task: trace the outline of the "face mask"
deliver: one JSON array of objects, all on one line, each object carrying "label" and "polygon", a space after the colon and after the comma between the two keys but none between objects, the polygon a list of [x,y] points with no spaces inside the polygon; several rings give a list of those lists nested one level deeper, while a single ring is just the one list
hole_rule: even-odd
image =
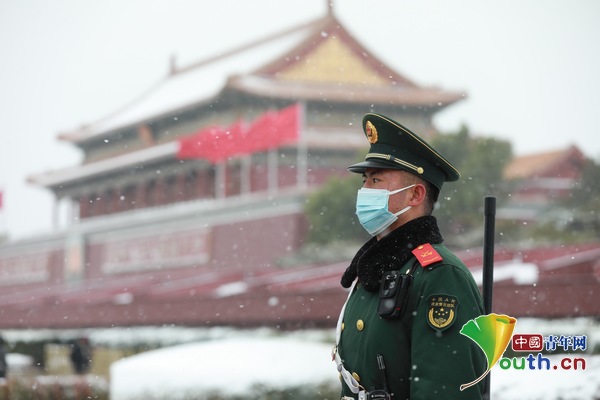
[{"label": "face mask", "polygon": [[376,189],[362,188],[358,191],[356,207],[356,213],[361,224],[370,235],[375,236],[381,233],[397,220],[397,217],[409,210],[412,206],[408,206],[396,213],[391,213],[388,209],[389,196],[411,188],[416,185],[415,184],[393,191],[389,191],[385,189]]}]

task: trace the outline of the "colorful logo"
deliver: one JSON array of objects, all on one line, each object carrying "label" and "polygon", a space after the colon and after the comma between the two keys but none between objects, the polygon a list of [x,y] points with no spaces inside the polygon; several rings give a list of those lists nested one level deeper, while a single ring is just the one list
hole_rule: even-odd
[{"label": "colorful logo", "polygon": [[485,354],[487,361],[487,369],[479,378],[469,383],[462,384],[459,389],[462,391],[478,383],[486,377],[492,368],[502,356],[508,345],[511,341],[512,334],[516,324],[517,319],[506,315],[492,314],[480,316],[465,323],[460,331],[461,334],[468,337],[476,343]]}]

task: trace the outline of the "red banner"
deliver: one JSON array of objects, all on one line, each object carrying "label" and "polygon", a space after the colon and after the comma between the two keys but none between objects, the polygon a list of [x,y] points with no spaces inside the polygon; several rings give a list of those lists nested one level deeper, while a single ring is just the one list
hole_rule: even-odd
[{"label": "red banner", "polygon": [[231,157],[271,150],[294,143],[298,140],[300,127],[300,104],[295,105],[276,111],[269,110],[261,115],[248,126],[243,121],[239,121],[227,128],[213,126],[200,131],[194,134],[180,139],[177,158],[182,159],[203,158],[215,163],[225,160]]}]

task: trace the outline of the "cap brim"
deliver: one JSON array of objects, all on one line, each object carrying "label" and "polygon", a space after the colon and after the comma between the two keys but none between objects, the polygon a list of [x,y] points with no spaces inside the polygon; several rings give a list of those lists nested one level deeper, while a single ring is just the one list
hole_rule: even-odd
[{"label": "cap brim", "polygon": [[398,167],[397,164],[384,162],[384,161],[369,160],[351,165],[347,168],[350,172],[363,174],[368,168],[389,169],[402,170],[402,168]]}]

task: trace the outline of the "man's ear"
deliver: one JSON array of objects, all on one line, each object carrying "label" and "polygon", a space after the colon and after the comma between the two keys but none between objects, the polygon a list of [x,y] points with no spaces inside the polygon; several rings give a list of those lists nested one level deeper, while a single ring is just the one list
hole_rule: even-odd
[{"label": "man's ear", "polygon": [[415,207],[420,205],[425,201],[426,195],[426,188],[423,184],[417,183],[412,189],[412,195],[410,199],[409,200],[408,205]]}]

